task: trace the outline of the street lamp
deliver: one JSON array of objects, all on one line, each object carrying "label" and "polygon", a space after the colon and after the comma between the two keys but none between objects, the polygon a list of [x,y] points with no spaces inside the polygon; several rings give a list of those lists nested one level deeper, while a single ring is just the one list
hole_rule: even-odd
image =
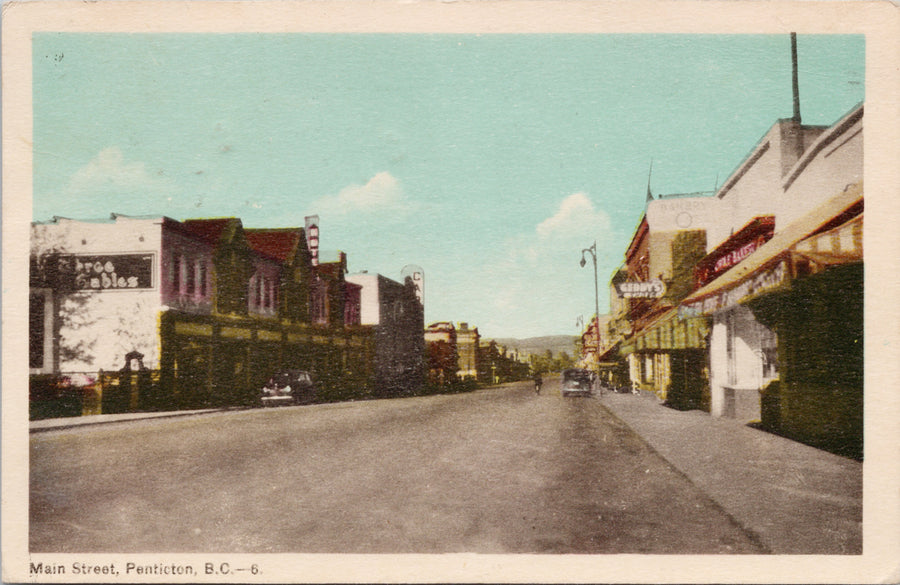
[{"label": "street lamp", "polygon": [[597,264],[596,239],[594,243],[591,247],[582,250],[582,254],[580,262],[582,268],[586,265],[585,252],[590,253],[593,263],[595,282],[595,325],[597,342],[596,347],[596,355],[597,381],[599,384],[600,372],[599,370],[600,366],[599,354],[600,346],[599,313],[599,302],[598,285]]}]

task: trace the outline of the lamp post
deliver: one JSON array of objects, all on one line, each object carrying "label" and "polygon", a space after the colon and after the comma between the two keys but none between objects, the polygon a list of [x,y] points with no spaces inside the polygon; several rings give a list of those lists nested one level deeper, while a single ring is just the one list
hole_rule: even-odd
[{"label": "lamp post", "polygon": [[584,267],[586,263],[585,252],[590,253],[593,263],[595,282],[595,319],[596,341],[596,380],[599,384],[600,373],[599,368],[600,333],[599,326],[599,304],[598,283],[597,264],[596,239],[591,247],[583,249],[579,266]]}]

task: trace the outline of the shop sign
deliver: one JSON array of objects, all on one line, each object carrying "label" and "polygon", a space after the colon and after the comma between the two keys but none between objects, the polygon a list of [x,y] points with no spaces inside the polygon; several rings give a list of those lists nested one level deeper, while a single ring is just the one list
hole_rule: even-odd
[{"label": "shop sign", "polygon": [[659,279],[654,279],[649,281],[635,282],[625,282],[614,285],[618,296],[622,298],[661,298],[665,293],[666,288],[664,283]]},{"label": "shop sign", "polygon": [[122,255],[79,255],[63,258],[62,262],[68,264],[75,289],[80,290],[95,290],[99,291],[114,290],[136,290],[153,288],[153,254],[124,254]]},{"label": "shop sign", "polygon": [[699,262],[694,269],[695,287],[698,288],[707,284],[728,270],[744,260],[773,237],[774,231],[774,218],[770,216],[763,216],[754,219]]},{"label": "shop sign", "polygon": [[739,248],[735,249],[719,258],[714,265],[713,274],[718,275],[740,262],[751,254],[765,242],[764,238],[760,238],[746,244]]},{"label": "shop sign", "polygon": [[732,288],[709,296],[705,298],[679,307],[679,317],[683,319],[706,314],[710,314],[720,310],[729,308],[750,297],[776,288],[786,281],[788,274],[787,263],[783,260],[773,267],[755,274]]}]

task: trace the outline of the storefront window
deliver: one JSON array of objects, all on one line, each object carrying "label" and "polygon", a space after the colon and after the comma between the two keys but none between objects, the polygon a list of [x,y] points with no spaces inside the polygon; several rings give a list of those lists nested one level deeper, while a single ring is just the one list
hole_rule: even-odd
[{"label": "storefront window", "polygon": [[653,382],[654,376],[654,361],[652,355],[645,355],[644,357],[643,380],[645,383],[649,383]]},{"label": "storefront window", "polygon": [[770,380],[778,378],[777,341],[777,336],[774,332],[762,325],[759,325],[759,332],[761,349],[762,369],[762,376],[764,380]]}]

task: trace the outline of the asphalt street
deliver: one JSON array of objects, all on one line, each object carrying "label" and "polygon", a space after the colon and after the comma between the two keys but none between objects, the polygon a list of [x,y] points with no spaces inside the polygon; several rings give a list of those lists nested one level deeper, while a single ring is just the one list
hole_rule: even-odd
[{"label": "asphalt street", "polygon": [[32,552],[413,553],[761,553],[763,545],[594,398],[561,398],[556,380],[548,380],[539,396],[528,382],[462,394],[212,413],[199,416],[139,420],[36,433],[31,436],[30,548]]}]

